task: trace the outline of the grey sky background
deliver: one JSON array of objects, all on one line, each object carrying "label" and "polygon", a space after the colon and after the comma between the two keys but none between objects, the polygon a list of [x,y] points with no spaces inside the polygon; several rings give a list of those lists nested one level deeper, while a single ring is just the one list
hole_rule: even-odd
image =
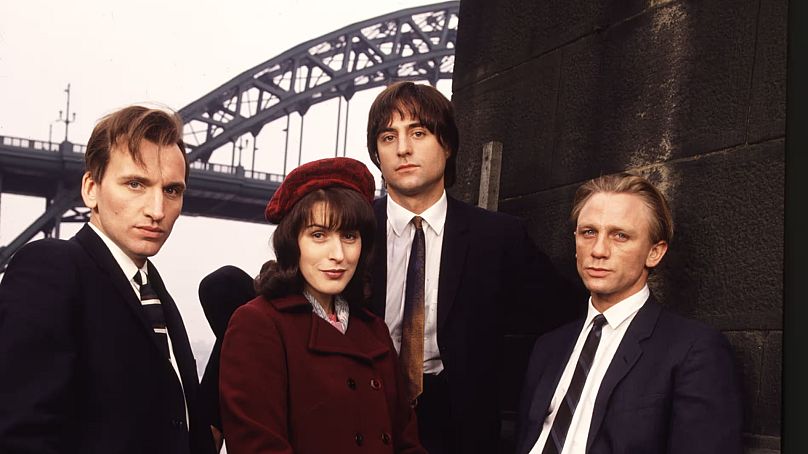
[{"label": "grey sky background", "polygon": [[[64,123],[55,121],[65,106],[67,83],[71,83],[71,113],[76,112],[76,121],[69,126],[70,141],[85,144],[97,119],[110,112],[133,103],[159,104],[178,110],[239,74],[299,44],[348,25],[397,10],[438,2],[419,0],[354,0],[347,2],[316,0],[285,2],[246,0],[116,1],[84,0],[65,2],[30,0],[23,2],[1,2],[0,9],[0,135],[48,140],[50,126],[54,143],[65,139]],[[199,281],[214,269],[227,264],[239,266],[253,276],[272,254],[268,241],[272,230],[268,225],[181,216],[163,250],[153,259],[181,311],[201,372],[214,340],[196,295]],[[337,105],[336,101],[313,106],[305,117],[302,162],[335,155]],[[44,199],[2,194],[0,201],[0,245],[8,244],[45,209]],[[380,185],[379,173],[368,159],[364,139],[368,108],[380,89],[358,92],[351,101],[346,155],[366,162]],[[255,170],[283,173],[284,120],[267,125],[258,138]],[[288,171],[297,165],[299,116],[291,116]],[[210,161],[231,164],[230,148],[216,151]],[[62,224],[61,238],[69,238],[80,228],[80,224]],[[252,167],[252,139],[242,152],[243,166]],[[452,81],[441,81],[437,87],[450,97]]]}]

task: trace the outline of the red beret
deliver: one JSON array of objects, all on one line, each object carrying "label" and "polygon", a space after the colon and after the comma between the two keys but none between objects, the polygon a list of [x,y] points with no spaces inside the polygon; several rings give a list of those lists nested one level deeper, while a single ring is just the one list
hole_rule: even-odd
[{"label": "red beret", "polygon": [[301,165],[290,172],[276,191],[265,209],[265,218],[272,223],[278,223],[302,197],[315,190],[330,187],[339,186],[358,191],[371,205],[374,197],[375,185],[373,177],[365,165],[357,160],[345,157],[338,157],[318,160]]}]

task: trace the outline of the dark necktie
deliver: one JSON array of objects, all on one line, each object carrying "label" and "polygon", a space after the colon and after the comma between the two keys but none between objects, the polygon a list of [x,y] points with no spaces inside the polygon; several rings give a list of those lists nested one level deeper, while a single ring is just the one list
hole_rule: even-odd
[{"label": "dark necktie", "polygon": [[163,309],[158,295],[148,282],[144,282],[140,271],[138,271],[133,279],[139,286],[141,303],[150,324],[154,332],[154,336],[167,358],[170,358],[170,352],[166,324]]},{"label": "dark necktie", "polygon": [[561,452],[567,436],[572,417],[580,399],[582,391],[593,362],[600,340],[602,328],[607,321],[602,314],[598,314],[593,320],[593,325],[585,341],[576,365],[571,382],[563,400],[560,404],[548,438],[541,454],[557,454]]},{"label": "dark necktie", "polygon": [[400,359],[406,380],[408,401],[414,404],[417,398],[423,392],[423,372],[425,305],[425,240],[421,216],[415,216],[412,220],[415,230],[407,269],[402,328]]}]

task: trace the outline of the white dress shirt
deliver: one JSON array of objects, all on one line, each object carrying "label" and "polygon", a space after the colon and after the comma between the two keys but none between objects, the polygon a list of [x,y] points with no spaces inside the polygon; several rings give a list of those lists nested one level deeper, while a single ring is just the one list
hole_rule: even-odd
[{"label": "white dress shirt", "polygon": [[[400,353],[407,268],[416,227],[411,222],[415,214],[397,204],[388,195],[387,200],[387,229],[386,233],[387,259],[387,276],[385,321],[389,329],[396,350]],[[447,209],[447,199],[445,190],[440,199],[434,204],[419,215],[423,220],[426,253],[425,264],[425,316],[424,339],[424,374],[437,374],[444,370],[437,341],[437,304],[441,254]]]},{"label": "white dress shirt", "polygon": [[[616,304],[603,312],[606,322],[602,329],[601,338],[590,370],[587,376],[578,405],[572,417],[564,446],[560,454],[585,454],[586,445],[596,398],[604,376],[622,339],[636,314],[650,296],[650,292],[646,284],[640,291]],[[578,337],[577,341],[558,384],[550,404],[550,415],[545,418],[540,435],[530,454],[540,454],[546,443],[560,403],[563,400],[569,386],[584,343],[592,326],[592,321],[599,313],[592,304],[590,296],[585,324]]]},{"label": "white dress shirt", "polygon": [[[120,247],[109,238],[97,227],[91,223],[87,223],[101,239],[107,247],[128,280],[138,301],[141,301],[140,290],[140,285],[134,281],[134,274],[139,271],[147,279],[142,282],[150,282],[147,271],[148,265],[146,261],[141,269],[126,255]],[[170,362],[179,380],[180,384],[183,389],[183,399],[185,404],[186,416],[186,423],[189,423],[188,409],[184,394],[184,388],[174,352],[170,334],[167,327],[166,329],[170,355]]]}]

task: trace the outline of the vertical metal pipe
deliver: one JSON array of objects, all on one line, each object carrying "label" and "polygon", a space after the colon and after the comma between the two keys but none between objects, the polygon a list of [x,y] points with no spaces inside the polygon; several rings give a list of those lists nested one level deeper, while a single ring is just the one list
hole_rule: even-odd
[{"label": "vertical metal pipe", "polygon": [[254,174],[255,170],[255,157],[257,149],[257,136],[253,136],[253,144],[252,157],[251,170]]},{"label": "vertical metal pipe", "polygon": [[289,134],[290,120],[290,116],[287,112],[286,120],[287,118],[285,133],[285,141],[284,158],[283,171],[282,173],[285,178],[286,173],[287,163],[288,152]]},{"label": "vertical metal pipe", "polygon": [[347,156],[347,138],[348,130],[349,114],[350,100],[346,100],[346,111],[344,128],[343,141],[343,156]]},{"label": "vertical metal pipe", "polygon": [[339,145],[340,127],[342,98],[340,95],[338,98],[338,106],[337,125],[336,129],[335,150],[335,157],[339,156]]},{"label": "vertical metal pipe", "polygon": [[299,141],[299,149],[298,162],[298,166],[300,166],[302,161],[302,149],[303,141],[304,123],[305,117],[301,114],[300,132]]}]

